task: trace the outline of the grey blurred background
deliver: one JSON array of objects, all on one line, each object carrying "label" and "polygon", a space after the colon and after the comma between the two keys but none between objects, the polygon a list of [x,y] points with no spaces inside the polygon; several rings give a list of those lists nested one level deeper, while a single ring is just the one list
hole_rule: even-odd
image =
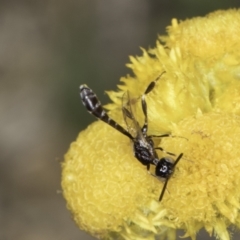
[{"label": "grey blurred background", "polygon": [[[78,0],[62,1],[52,0],[32,1],[28,0],[18,1],[0,1],[0,124],[1,130],[0,147],[0,240],[54,240],[89,240],[94,238],[79,230],[71,219],[70,215],[65,206],[65,202],[59,192],[61,171],[60,163],[70,144],[87,125],[95,120],[81,105],[79,97],[79,84],[86,83],[92,87],[100,97],[103,103],[107,103],[107,98],[104,94],[104,90],[115,89],[120,77],[130,72],[125,66],[129,55],[141,55],[140,46],[147,48],[154,45],[158,34],[164,34],[166,26],[170,24],[171,18],[175,17],[182,20],[198,15],[202,16],[214,10],[240,6],[239,0],[194,1],[190,0],[160,0],[118,0]],[[202,232],[197,239],[209,239],[206,234]],[[233,239],[238,239],[236,233]]]}]

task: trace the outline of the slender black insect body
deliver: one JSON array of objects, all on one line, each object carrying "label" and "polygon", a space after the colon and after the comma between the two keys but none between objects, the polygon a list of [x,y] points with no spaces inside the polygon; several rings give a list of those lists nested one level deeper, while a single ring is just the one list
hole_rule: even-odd
[{"label": "slender black insect body", "polygon": [[101,120],[120,132],[128,137],[132,140],[134,140],[133,139],[130,133],[124,129],[124,128],[111,118],[109,116],[103,108],[95,93],[86,85],[81,85],[80,88],[80,96],[83,104],[92,115]]},{"label": "slender black insect body", "polygon": [[142,164],[146,166],[149,172],[150,165],[156,165],[154,177],[159,177],[165,180],[163,188],[158,201],[161,201],[167,186],[168,181],[173,173],[175,166],[183,156],[182,152],[175,161],[169,157],[164,157],[160,159],[157,154],[156,149],[158,149],[170,155],[175,156],[175,154],[168,152],[164,151],[161,147],[155,147],[152,138],[155,137],[169,137],[171,134],[166,134],[158,136],[152,135],[147,135],[148,127],[147,104],[145,100],[145,96],[152,91],[156,83],[161,75],[155,80],[156,81],[151,82],[144,93],[141,97],[142,110],[144,114],[144,123],[142,127],[138,123],[134,116],[130,102],[130,98],[128,93],[124,93],[123,99],[126,98],[126,104],[123,104],[122,108],[123,116],[127,126],[127,130],[126,130],[109,116],[103,108],[95,93],[91,89],[85,85],[80,85],[80,96],[83,104],[92,115],[106,123],[126,136],[132,140],[133,144],[133,149],[134,155]]}]

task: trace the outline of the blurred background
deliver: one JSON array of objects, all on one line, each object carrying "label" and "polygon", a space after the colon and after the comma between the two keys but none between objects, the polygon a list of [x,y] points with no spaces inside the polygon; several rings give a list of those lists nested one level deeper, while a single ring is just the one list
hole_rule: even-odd
[{"label": "blurred background", "polygon": [[[96,91],[103,103],[107,103],[107,98],[103,90],[114,90],[120,78],[130,72],[125,66],[129,59],[129,55],[141,55],[140,46],[146,48],[154,46],[158,34],[164,34],[167,27],[173,17],[183,20],[195,16],[202,16],[214,10],[240,6],[240,0],[197,1],[187,0],[118,0],[74,0],[66,1],[48,0],[36,1],[26,0],[16,1],[12,0],[4,1],[0,0],[0,115],[1,128],[0,149],[0,240],[54,240],[89,240],[94,239],[86,233],[80,231],[72,220],[60,191],[61,172],[60,163],[70,144],[87,125],[95,120],[84,108],[81,104],[79,96],[79,84],[86,83]],[[209,239],[205,233],[200,233],[197,239]],[[239,239],[236,233],[232,239]]]}]

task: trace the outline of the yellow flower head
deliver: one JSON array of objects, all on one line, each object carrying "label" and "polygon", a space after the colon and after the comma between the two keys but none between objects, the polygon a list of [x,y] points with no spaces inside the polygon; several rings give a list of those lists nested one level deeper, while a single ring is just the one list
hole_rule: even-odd
[{"label": "yellow flower head", "polygon": [[[134,156],[131,140],[101,121],[94,122],[84,131],[80,133],[76,141],[72,143],[62,165],[62,182],[63,194],[75,221],[80,228],[101,239],[153,239],[157,236],[161,239],[175,240],[177,229],[184,229],[185,235],[195,239],[198,231],[203,228],[211,235],[215,235],[222,240],[230,239],[227,228],[231,226],[240,227],[240,129],[240,43],[239,38],[240,30],[240,10],[216,11],[204,17],[195,18],[178,23],[176,19],[172,19],[172,25],[167,28],[169,35],[160,37],[155,48],[143,52],[141,57],[131,57],[129,66],[135,75],[122,78],[117,92],[108,92],[112,102],[106,106],[112,118],[125,127],[121,110],[123,94],[128,91],[132,99],[136,119],[142,126],[144,118],[139,97],[143,94],[150,82],[155,80],[161,73],[165,72],[157,82],[155,88],[146,96],[149,124],[148,135],[160,135],[168,132],[173,136],[154,140],[155,146],[177,155],[184,153],[168,183],[163,200],[159,203],[158,198],[163,186],[163,182],[149,174],[146,169]],[[157,150],[159,158],[168,156],[165,152]],[[149,170],[154,174],[154,166]]]}]

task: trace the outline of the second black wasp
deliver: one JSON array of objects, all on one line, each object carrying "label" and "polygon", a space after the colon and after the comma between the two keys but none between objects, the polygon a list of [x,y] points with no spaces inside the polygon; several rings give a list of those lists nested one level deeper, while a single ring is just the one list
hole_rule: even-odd
[{"label": "second black wasp", "polygon": [[[123,98],[127,99],[126,100],[122,107],[122,111],[125,122],[127,126],[127,130],[120,125],[114,120],[110,118],[106,111],[103,108],[95,93],[86,85],[80,85],[80,96],[83,104],[92,115],[106,123],[126,136],[132,140],[133,144],[133,149],[134,155],[142,164],[146,166],[149,172],[150,165],[156,165],[154,176],[159,177],[165,180],[163,188],[158,201],[161,201],[167,186],[168,181],[172,175],[177,164],[182,157],[183,153],[180,154],[175,161],[170,157],[164,157],[159,159],[156,149],[166,152],[160,147],[155,147],[152,138],[155,137],[169,137],[171,134],[164,134],[159,136],[147,134],[148,129],[148,125],[147,104],[145,98],[145,96],[153,90],[155,86],[157,81],[161,78],[161,74],[156,80],[151,82],[148,86],[144,93],[141,97],[141,105],[144,116],[144,121],[143,126],[140,126],[133,113],[131,104],[131,100],[128,92],[124,94]],[[165,153],[175,156],[175,154],[168,152]]]}]

